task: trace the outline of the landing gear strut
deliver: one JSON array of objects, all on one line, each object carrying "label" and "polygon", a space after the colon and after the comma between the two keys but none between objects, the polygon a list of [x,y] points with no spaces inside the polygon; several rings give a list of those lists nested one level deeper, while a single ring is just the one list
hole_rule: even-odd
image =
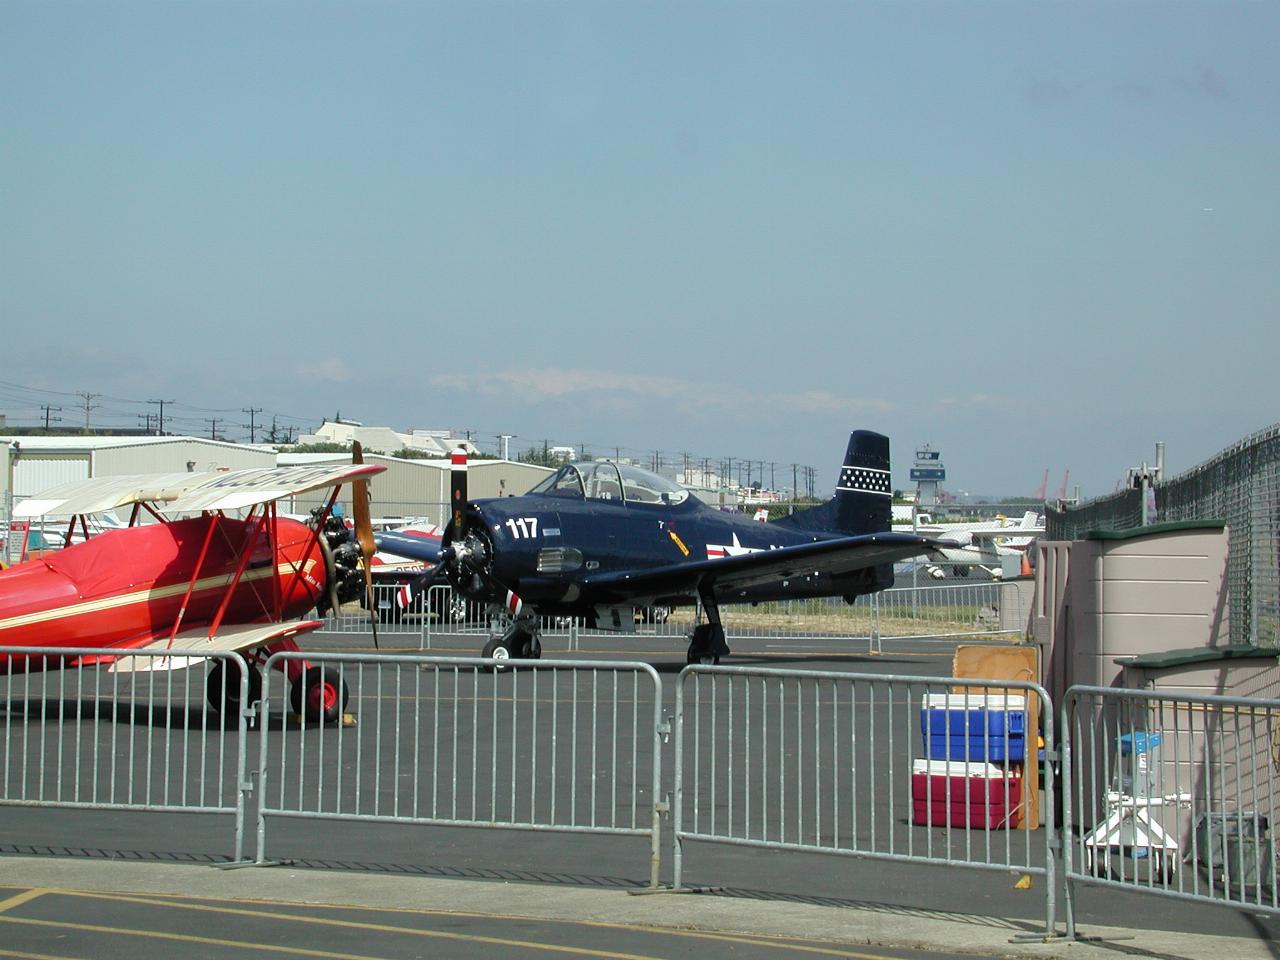
[{"label": "landing gear strut", "polygon": [[731,652],[727,644],[717,605],[711,589],[700,586],[699,594],[708,622],[695,627],[691,636],[686,659],[687,664],[718,664],[721,657],[727,655]]},{"label": "landing gear strut", "polygon": [[540,659],[542,651],[540,640],[541,629],[538,620],[533,617],[520,617],[509,621],[501,634],[490,638],[482,650],[482,657],[496,660],[521,659]]}]

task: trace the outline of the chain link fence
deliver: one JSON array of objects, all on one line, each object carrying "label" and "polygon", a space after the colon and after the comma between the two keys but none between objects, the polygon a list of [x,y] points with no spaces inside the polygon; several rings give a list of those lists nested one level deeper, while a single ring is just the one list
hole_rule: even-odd
[{"label": "chain link fence", "polygon": [[1280,422],[1239,441],[1210,460],[1153,487],[1153,503],[1143,504],[1142,490],[1132,489],[1076,507],[1046,510],[1046,536],[1050,541],[1083,539],[1092,531],[1123,530],[1142,526],[1144,518],[1152,522],[1212,520],[1225,522],[1229,529],[1228,576],[1231,642],[1270,646],[1280,644]]}]

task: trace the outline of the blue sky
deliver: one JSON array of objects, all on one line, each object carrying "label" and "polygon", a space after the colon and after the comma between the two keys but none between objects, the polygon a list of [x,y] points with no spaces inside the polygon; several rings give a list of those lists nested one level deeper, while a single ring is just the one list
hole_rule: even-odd
[{"label": "blue sky", "polygon": [[[194,433],[209,411],[254,407],[314,420],[336,412],[371,423],[517,434],[514,446],[551,443],[812,464],[828,490],[849,429],[864,425],[891,435],[899,484],[918,444],[942,449],[955,490],[1029,495],[1049,468],[1051,493],[1068,467],[1086,495],[1105,494],[1162,439],[1175,472],[1279,418],[1274,400],[1280,272],[1279,4],[1269,3],[454,2],[9,2],[0,9],[0,294],[8,381],[45,390],[178,400]],[[19,422],[58,395],[0,391],[0,410]]]}]

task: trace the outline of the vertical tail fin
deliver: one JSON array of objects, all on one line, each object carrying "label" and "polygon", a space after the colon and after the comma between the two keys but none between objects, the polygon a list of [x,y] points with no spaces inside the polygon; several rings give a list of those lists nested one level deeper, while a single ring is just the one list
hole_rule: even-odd
[{"label": "vertical tail fin", "polygon": [[851,434],[847,450],[835,489],[835,529],[842,533],[854,535],[891,531],[891,512],[892,490],[890,472],[889,438],[881,434],[864,430],[856,430]]}]

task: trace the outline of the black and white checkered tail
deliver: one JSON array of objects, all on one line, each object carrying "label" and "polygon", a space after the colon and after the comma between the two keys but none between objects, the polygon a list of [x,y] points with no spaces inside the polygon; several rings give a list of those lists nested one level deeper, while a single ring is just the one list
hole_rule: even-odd
[{"label": "black and white checkered tail", "polygon": [[871,431],[856,430],[851,435],[835,490],[836,527],[839,532],[853,535],[886,532],[891,530],[891,507],[892,495],[888,437]]}]

